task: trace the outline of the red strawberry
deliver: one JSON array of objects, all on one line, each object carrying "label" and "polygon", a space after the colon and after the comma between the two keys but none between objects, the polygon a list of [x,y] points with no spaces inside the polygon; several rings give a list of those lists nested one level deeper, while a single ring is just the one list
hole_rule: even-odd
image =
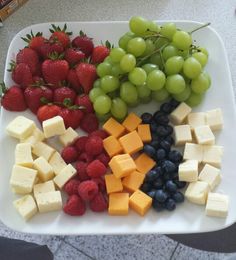
[{"label": "red strawberry", "polygon": [[67,80],[69,84],[69,86],[73,88],[77,93],[80,93],[81,91],[81,87],[77,74],[75,69],[70,69],[67,76]]},{"label": "red strawberry", "polygon": [[107,47],[102,45],[100,46],[96,46],[93,50],[91,62],[95,64],[103,62],[105,58],[109,55],[110,51],[111,50]]},{"label": "red strawberry", "polygon": [[94,45],[91,38],[87,37],[82,31],[80,31],[80,35],[73,39],[72,44],[72,46],[78,48],[84,53],[85,53],[86,57],[89,57],[91,55],[94,48]]},{"label": "red strawberry", "polygon": [[64,119],[64,123],[66,127],[66,128],[71,127],[74,129],[78,128],[80,124],[80,122],[83,117],[83,112],[81,110],[77,109],[73,109],[73,107],[69,108],[63,108],[59,113],[60,116]]},{"label": "red strawberry", "polygon": [[40,122],[42,122],[46,120],[54,117],[58,115],[61,110],[61,107],[57,106],[58,105],[49,104],[47,105],[45,105],[39,108],[37,112],[37,117]]},{"label": "red strawberry", "polygon": [[60,44],[62,43],[51,43],[48,41],[46,41],[40,48],[40,53],[43,58],[44,59],[48,59],[52,53],[62,54],[64,51],[64,49],[62,45]]},{"label": "red strawberry", "polygon": [[67,62],[72,65],[74,65],[78,63],[83,59],[85,58],[85,54],[81,51],[77,49],[73,48],[69,48],[67,49],[66,49],[65,53],[65,57],[64,57]]},{"label": "red strawberry", "polygon": [[85,107],[84,113],[93,113],[94,111],[92,102],[90,100],[88,95],[79,95],[81,96],[77,96],[75,100],[75,105],[81,106]]},{"label": "red strawberry", "polygon": [[67,28],[67,27],[66,23],[63,28],[62,30],[59,26],[55,26],[53,23],[52,25],[52,29],[49,29],[52,34],[49,39],[52,42],[60,42],[64,49],[66,49],[70,44],[70,40],[69,35],[73,34],[71,33],[73,32],[66,32]]},{"label": "red strawberry", "polygon": [[72,194],[68,199],[66,203],[63,207],[63,211],[67,214],[73,216],[80,216],[84,214],[86,210],[86,206],[84,202],[81,198],[81,197],[75,194]]},{"label": "red strawberry", "polygon": [[6,110],[13,111],[23,111],[27,109],[27,106],[24,97],[23,90],[18,86],[14,85],[8,89],[6,87],[4,83],[3,82],[0,86],[1,88],[1,92],[4,94],[1,99],[1,104]]},{"label": "red strawberry", "polygon": [[56,89],[55,88],[54,95],[54,99],[53,97],[54,102],[58,102],[63,103],[64,99],[70,99],[71,103],[74,104],[74,99],[75,101],[76,94],[74,90],[68,87],[61,87]]},{"label": "red strawberry", "polygon": [[94,65],[86,63],[80,63],[76,68],[76,72],[85,94],[88,94],[91,89],[92,89],[94,81],[97,79],[96,68]]}]

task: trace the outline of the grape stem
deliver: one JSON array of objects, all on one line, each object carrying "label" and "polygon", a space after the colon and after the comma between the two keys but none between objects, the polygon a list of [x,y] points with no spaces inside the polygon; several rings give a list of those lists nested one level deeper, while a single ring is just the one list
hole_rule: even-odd
[{"label": "grape stem", "polygon": [[196,28],[189,32],[189,34],[191,34],[197,31],[210,25],[212,23],[209,22],[205,24],[204,24],[199,27]]},{"label": "grape stem", "polygon": [[169,41],[171,40],[166,37],[158,33],[156,33],[154,34],[149,35],[142,37],[146,39],[148,38],[157,37],[167,39]]}]

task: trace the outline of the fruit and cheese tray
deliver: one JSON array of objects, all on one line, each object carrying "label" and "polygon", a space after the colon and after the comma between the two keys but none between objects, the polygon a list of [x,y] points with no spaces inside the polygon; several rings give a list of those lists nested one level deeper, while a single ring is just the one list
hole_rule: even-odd
[{"label": "fruit and cheese tray", "polygon": [[236,213],[234,180],[235,170],[234,152],[236,145],[235,124],[236,120],[231,78],[226,54],[221,38],[209,25],[190,21],[152,21],[139,16],[132,16],[128,22],[74,22],[32,25],[19,32],[11,42],[7,57],[4,81],[1,85],[0,166],[0,219],[8,226],[18,231],[47,234],[107,234],[130,233],[188,233],[212,231],[224,228],[236,222]]}]

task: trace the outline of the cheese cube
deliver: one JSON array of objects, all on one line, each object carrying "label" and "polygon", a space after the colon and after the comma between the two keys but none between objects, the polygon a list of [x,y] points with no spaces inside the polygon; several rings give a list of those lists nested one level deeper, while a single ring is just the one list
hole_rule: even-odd
[{"label": "cheese cube", "polygon": [[35,123],[31,120],[23,116],[17,116],[14,120],[9,123],[6,129],[7,133],[11,136],[21,140],[22,139],[24,139],[31,135],[36,126],[35,127]]},{"label": "cheese cube", "polygon": [[50,192],[51,191],[55,191],[55,186],[53,181],[51,180],[43,183],[41,183],[34,185],[33,189],[33,193],[35,197],[39,194],[42,193]]},{"label": "cheese cube", "polygon": [[211,110],[206,112],[206,124],[210,126],[210,127],[213,131],[222,129],[223,127],[223,116],[222,111],[219,107],[218,109]]},{"label": "cheese cube", "polygon": [[180,125],[178,126],[174,126],[174,130],[175,144],[176,146],[185,144],[187,142],[192,142],[192,138],[191,129],[189,125]]},{"label": "cheese cube", "polygon": [[206,164],[200,173],[198,179],[201,181],[207,182],[209,185],[211,190],[212,190],[219,184],[221,180],[221,176],[220,171],[219,169],[212,166],[208,164]]},{"label": "cheese cube", "polygon": [[133,171],[127,176],[123,178],[122,183],[123,185],[128,191],[133,192],[139,189],[143,182],[145,177],[145,175],[137,171]]},{"label": "cheese cube", "polygon": [[78,138],[79,135],[78,134],[73,128],[70,127],[66,129],[65,133],[59,136],[59,141],[63,144],[61,145],[66,146],[72,143],[73,143],[73,141],[77,138]]},{"label": "cheese cube", "polygon": [[117,139],[113,136],[110,136],[106,138],[103,141],[103,146],[106,151],[110,157],[112,157],[116,155],[121,153],[123,150],[123,149],[121,145]]},{"label": "cheese cube", "polygon": [[108,174],[110,175],[105,175],[105,178],[106,190],[108,194],[116,192],[119,192],[123,190],[123,188],[122,184],[121,179],[116,178],[113,174]]},{"label": "cheese cube", "polygon": [[47,138],[52,137],[57,135],[61,135],[65,133],[66,130],[65,127],[63,118],[60,116],[56,116],[54,117],[44,121],[43,122],[42,124],[45,137]]},{"label": "cheese cube", "polygon": [[148,172],[155,166],[156,162],[151,158],[144,153],[141,154],[135,159],[135,163],[137,168],[137,172],[138,171],[143,174],[146,174]]},{"label": "cheese cube", "polygon": [[77,172],[75,168],[70,164],[68,164],[65,168],[61,170],[59,174],[54,178],[54,182],[58,187],[58,188],[62,189],[66,182],[70,180],[73,176],[75,176]]},{"label": "cheese cube", "polygon": [[11,176],[10,180],[10,184],[13,189],[15,193],[20,194],[26,194],[32,192],[33,186],[35,182],[37,174],[37,172],[36,170],[21,166],[17,165],[14,165],[13,167]]},{"label": "cheese cube", "polygon": [[211,130],[211,128],[207,125],[203,126],[199,126],[194,128],[194,134],[198,144],[207,144],[211,145],[215,144],[215,137]]},{"label": "cheese cube", "polygon": [[216,167],[220,168],[221,166],[223,154],[223,148],[222,146],[212,145],[206,145],[202,148],[204,148],[203,154],[203,158],[202,162],[206,164],[209,164]]},{"label": "cheese cube", "polygon": [[152,198],[141,191],[140,190],[136,190],[130,197],[129,200],[129,204],[130,208],[131,208],[139,214],[139,215],[144,216],[150,208],[152,204]]},{"label": "cheese cube", "polygon": [[179,167],[178,173],[179,177],[179,181],[194,182],[198,180],[198,161],[196,160],[187,160],[187,161],[180,164]]},{"label": "cheese cube", "polygon": [[198,144],[186,143],[185,145],[183,159],[186,160],[196,160],[200,163],[203,159],[203,146]]},{"label": "cheese cube", "polygon": [[38,157],[42,156],[43,157],[48,161],[52,155],[55,151],[55,149],[54,149],[45,143],[41,142],[36,143],[33,147],[33,151],[32,149],[33,154],[34,154]]},{"label": "cheese cube", "polygon": [[207,196],[210,189],[208,183],[200,181],[196,181],[198,182],[191,182],[188,186],[185,192],[185,196],[190,202],[195,203],[200,205],[204,205],[206,202]]},{"label": "cheese cube", "polygon": [[136,130],[125,135],[120,138],[119,137],[119,141],[121,145],[122,146],[125,153],[131,154],[135,153],[139,151],[143,148],[143,143],[140,137],[137,132]]},{"label": "cheese cube", "polygon": [[127,193],[113,193],[109,195],[109,202],[108,213],[111,215],[126,215],[128,214],[129,206],[129,194]]},{"label": "cheese cube", "polygon": [[183,123],[185,119],[186,119],[188,115],[192,110],[192,108],[185,103],[183,102],[170,114],[170,118],[174,124],[179,124]]},{"label": "cheese cube", "polygon": [[125,131],[125,127],[119,123],[114,119],[112,117],[108,119],[103,126],[103,129],[110,135],[115,136],[113,137],[117,138],[123,135]]},{"label": "cheese cube", "polygon": [[27,143],[20,143],[16,145],[15,152],[15,164],[27,167],[32,167],[33,164],[33,160],[31,150],[31,144]]},{"label": "cheese cube", "polygon": [[138,126],[138,134],[143,142],[145,143],[146,142],[150,142],[152,139],[151,135],[150,126],[149,124],[141,124],[139,125]]},{"label": "cheese cube", "polygon": [[33,146],[34,145],[38,142],[40,142],[44,140],[45,138],[44,134],[43,133],[40,129],[36,128],[35,128],[32,133],[33,134],[27,137],[27,138],[19,140],[22,142],[20,143],[29,143]]},{"label": "cheese cube", "polygon": [[38,211],[37,206],[35,202],[33,197],[30,195],[26,195],[16,200],[13,203],[14,206],[22,217],[26,220],[28,220],[34,216],[37,212]]},{"label": "cheese cube", "polygon": [[130,113],[123,122],[122,124],[128,132],[132,132],[133,131],[137,128],[140,123],[141,125],[142,119],[135,114],[134,113]]},{"label": "cheese cube", "polygon": [[124,177],[128,175],[135,170],[136,170],[136,166],[134,161],[132,157],[128,154],[124,154],[120,155],[117,155],[112,158],[109,163],[109,165],[112,171],[116,178],[120,178]]},{"label": "cheese cube", "polygon": [[60,210],[62,209],[62,201],[61,192],[59,191],[49,191],[51,192],[41,193],[37,194],[36,199],[36,200],[40,214],[41,213],[53,211]]},{"label": "cheese cube", "polygon": [[196,113],[192,113],[188,114],[187,119],[187,124],[190,125],[191,130],[193,130],[195,127],[202,126],[206,125],[206,114],[203,112],[198,112]]},{"label": "cheese cube", "polygon": [[207,216],[221,217],[224,218],[228,215],[229,199],[227,195],[225,195],[217,193],[211,193],[211,191],[208,195],[208,197],[206,207],[206,211],[205,211]]},{"label": "cheese cube", "polygon": [[56,152],[50,157],[49,162],[49,163],[52,167],[55,174],[56,175],[58,175],[62,169],[64,169],[67,165],[61,156],[60,153]]},{"label": "cheese cube", "polygon": [[45,158],[41,156],[34,161],[33,166],[38,172],[38,177],[44,182],[52,179],[54,176],[53,168],[52,167]]}]

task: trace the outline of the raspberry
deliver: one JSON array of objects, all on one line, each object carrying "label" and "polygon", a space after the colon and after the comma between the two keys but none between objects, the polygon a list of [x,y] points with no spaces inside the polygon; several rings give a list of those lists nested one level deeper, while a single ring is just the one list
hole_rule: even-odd
[{"label": "raspberry", "polygon": [[81,96],[77,96],[75,101],[75,105],[81,106],[85,107],[84,111],[83,109],[84,113],[88,114],[86,113],[93,113],[94,111],[92,102],[90,100],[88,95],[79,95]]},{"label": "raspberry", "polygon": [[70,196],[67,201],[63,208],[63,211],[67,214],[73,216],[80,216],[84,214],[86,210],[86,208],[85,204],[81,198],[77,195],[74,194]]},{"label": "raspberry", "polygon": [[71,163],[76,161],[78,157],[78,153],[75,147],[71,146],[68,146],[66,147],[62,150],[61,155],[65,162],[67,163]]},{"label": "raspberry", "polygon": [[107,136],[108,138],[108,136],[107,132],[101,129],[94,131],[88,135],[90,136],[88,137],[93,136],[98,136],[102,138],[103,139],[105,139]]},{"label": "raspberry", "polygon": [[85,114],[85,115],[81,121],[80,128],[81,126],[81,129],[88,133],[90,133],[98,129],[99,125],[99,123],[97,117],[92,113],[88,113],[90,114]]},{"label": "raspberry", "polygon": [[100,154],[103,150],[103,141],[101,137],[97,136],[92,136],[90,137],[89,137],[87,142],[85,146],[85,150],[88,155],[90,155],[95,156]]},{"label": "raspberry", "polygon": [[106,169],[105,165],[98,160],[95,160],[88,164],[88,165],[86,170],[89,177],[94,178],[98,178],[102,176],[106,173]]},{"label": "raspberry", "polygon": [[81,197],[84,201],[89,201],[94,198],[94,197],[98,192],[98,186],[95,181],[90,180],[86,180],[86,181],[81,182],[78,188],[78,192]]},{"label": "raspberry", "polygon": [[81,182],[77,179],[72,179],[70,180],[65,184],[64,188],[65,192],[69,195],[77,194],[78,196],[78,187],[80,183]]},{"label": "raspberry", "polygon": [[83,137],[79,137],[75,142],[74,145],[79,153],[84,152],[85,150],[85,145],[88,139],[88,137],[86,136],[81,136]]},{"label": "raspberry", "polygon": [[86,170],[88,164],[87,163],[82,161],[78,161],[75,166],[75,167],[77,171],[77,175],[80,181],[88,180],[89,179],[89,175],[88,177]]},{"label": "raspberry", "polygon": [[92,178],[93,181],[97,183],[99,190],[99,191],[104,192],[106,191],[106,187],[105,182],[103,178]]},{"label": "raspberry", "polygon": [[100,192],[89,202],[89,206],[92,211],[96,212],[100,212],[104,211],[108,208],[108,204],[106,200],[101,192]]},{"label": "raspberry", "polygon": [[110,160],[110,157],[104,152],[100,154],[95,158],[98,160],[103,163],[107,168],[108,166],[108,164]]},{"label": "raspberry", "polygon": [[84,152],[80,154],[78,158],[79,161],[84,161],[82,162],[91,163],[89,162],[93,161],[94,157],[93,156],[88,154],[85,152]]}]

